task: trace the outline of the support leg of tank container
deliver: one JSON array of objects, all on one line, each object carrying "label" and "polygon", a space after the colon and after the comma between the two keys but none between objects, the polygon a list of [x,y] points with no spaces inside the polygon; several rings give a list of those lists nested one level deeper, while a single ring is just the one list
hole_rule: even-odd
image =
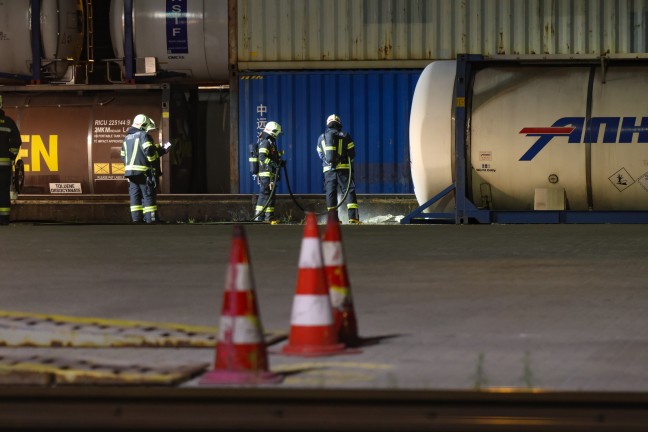
[{"label": "support leg of tank container", "polygon": [[490,210],[479,210],[468,198],[468,178],[469,166],[466,151],[467,146],[466,142],[467,120],[467,105],[469,105],[469,96],[475,71],[474,62],[483,61],[483,56],[477,55],[462,54],[457,56],[457,65],[455,81],[455,98],[453,106],[455,121],[454,137],[455,153],[455,183],[456,187],[455,193],[456,211],[455,224],[466,224],[474,220],[480,223],[490,223]]},{"label": "support leg of tank container", "polygon": [[133,0],[124,0],[124,54],[125,80],[129,83],[134,83],[134,67],[135,59],[134,61],[133,34],[133,22],[132,18]]},{"label": "support leg of tank container", "polygon": [[456,216],[454,212],[452,213],[421,213],[426,209],[433,204],[455,189],[455,185],[452,184],[433,197],[406,216],[400,220],[400,224],[411,224],[415,218],[418,219],[424,219],[429,220],[433,219],[450,220],[456,220]]},{"label": "support leg of tank container", "polygon": [[41,36],[40,24],[41,6],[40,0],[31,0],[31,35],[32,57],[32,64],[31,69],[32,75],[30,83],[33,84],[39,84],[41,79]]},{"label": "support leg of tank container", "polygon": [[491,210],[478,209],[471,201],[464,197],[463,216],[457,216],[457,223],[459,224],[463,223],[467,224],[474,220],[479,223],[491,223]]}]

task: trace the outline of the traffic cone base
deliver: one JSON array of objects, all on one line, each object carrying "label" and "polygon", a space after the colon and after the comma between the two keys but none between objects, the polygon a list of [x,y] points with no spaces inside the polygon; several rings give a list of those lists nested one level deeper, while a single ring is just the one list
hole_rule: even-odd
[{"label": "traffic cone base", "polygon": [[283,354],[288,356],[292,355],[306,357],[314,357],[340,354],[345,352],[346,348],[343,343],[325,346],[319,345],[315,345],[285,346],[282,351]]},{"label": "traffic cone base", "polygon": [[307,356],[330,355],[339,353],[345,349],[344,344],[338,342],[334,332],[331,332],[331,326],[298,326],[292,325],[289,343],[283,348],[282,352],[287,355],[303,355]]},{"label": "traffic cone base", "polygon": [[338,333],[339,340],[346,345],[352,347],[356,347],[362,344],[362,338],[358,336],[357,324],[355,315],[345,310],[338,310],[334,309],[335,328]]}]

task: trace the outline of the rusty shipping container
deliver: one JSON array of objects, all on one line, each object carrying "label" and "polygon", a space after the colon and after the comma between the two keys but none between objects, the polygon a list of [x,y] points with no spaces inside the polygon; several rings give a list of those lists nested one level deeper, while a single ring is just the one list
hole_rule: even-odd
[{"label": "rusty shipping container", "polygon": [[204,178],[205,166],[194,165],[194,154],[202,153],[193,136],[196,132],[195,91],[182,88],[174,90],[169,85],[144,85],[146,86],[110,87],[104,86],[86,87],[82,90],[64,87],[49,91],[21,88],[4,89],[4,110],[17,122],[23,142],[19,155],[25,165],[25,181],[23,194],[114,194],[127,193],[127,183],[123,176],[124,170],[120,152],[124,136],[135,115],[143,113],[152,118],[158,127],[153,133],[156,142],[172,141],[172,152],[162,158],[163,181],[162,192],[189,193],[196,185],[196,179]]}]

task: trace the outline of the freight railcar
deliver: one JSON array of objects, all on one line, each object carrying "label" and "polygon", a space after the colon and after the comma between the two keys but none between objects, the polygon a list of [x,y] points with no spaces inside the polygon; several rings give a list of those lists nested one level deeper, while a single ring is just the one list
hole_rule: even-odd
[{"label": "freight railcar", "polygon": [[[5,111],[16,120],[24,140],[20,155],[25,167],[23,194],[104,194],[127,193],[119,152],[124,134],[136,114],[143,113],[153,118],[158,126],[154,138],[159,142],[171,141],[174,145],[169,156],[163,158],[162,193],[229,192],[229,93],[226,85],[228,78],[227,0],[169,2],[156,0],[130,2],[128,33],[124,1],[90,2],[79,0],[14,0],[0,3],[0,79]],[[135,80],[127,80],[125,61],[133,59]]]},{"label": "freight railcar", "polygon": [[192,88],[173,88],[168,85],[141,85],[75,89],[65,87],[56,91],[43,91],[27,88],[4,92],[4,110],[16,121],[21,133],[23,144],[19,154],[25,168],[25,176],[22,194],[108,194],[127,193],[127,182],[123,176],[124,168],[120,155],[123,138],[135,115],[144,113],[153,119],[158,127],[152,134],[157,143],[172,141],[173,151],[162,159],[164,173],[162,187],[163,192],[188,193],[196,186],[195,182],[204,173],[205,167],[195,166],[194,150],[197,111],[194,106],[198,98]]}]

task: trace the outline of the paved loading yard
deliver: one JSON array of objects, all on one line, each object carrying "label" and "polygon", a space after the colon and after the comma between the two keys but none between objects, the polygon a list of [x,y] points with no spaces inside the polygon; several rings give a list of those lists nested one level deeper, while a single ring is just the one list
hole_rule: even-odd
[{"label": "paved loading yard", "polygon": [[[648,296],[646,292],[648,225],[502,225],[480,226],[431,225],[365,225],[343,226],[342,232],[360,334],[379,343],[365,346],[360,354],[305,359],[280,355],[281,342],[269,347],[271,370],[288,373],[280,388],[465,389],[509,387],[553,390],[648,391]],[[14,224],[0,229],[2,275],[1,310],[212,327],[218,323],[232,232],[232,226],[191,224],[154,226]],[[271,334],[288,333],[303,225],[245,225],[263,326]],[[44,356],[127,365],[183,367],[213,363],[213,348],[22,348],[0,347],[0,356]],[[198,385],[195,377],[176,384],[188,387]]]}]

